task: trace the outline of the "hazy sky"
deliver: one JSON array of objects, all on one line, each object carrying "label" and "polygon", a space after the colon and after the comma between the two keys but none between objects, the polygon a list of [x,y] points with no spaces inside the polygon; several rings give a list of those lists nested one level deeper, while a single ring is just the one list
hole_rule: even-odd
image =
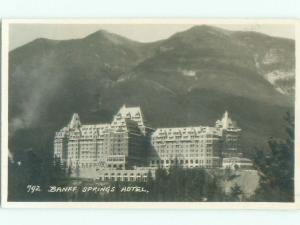
[{"label": "hazy sky", "polygon": [[[195,25],[196,24],[117,24],[59,24],[11,24],[9,28],[10,33],[9,40],[9,46],[10,50],[23,45],[37,38],[46,38],[60,40],[82,38],[98,30],[103,29],[126,37],[130,39],[142,42],[150,42],[168,38],[175,33],[186,30]],[[280,24],[282,25],[266,24],[263,25],[259,24],[239,24],[232,25],[228,24],[224,25],[212,25],[215,26],[230,30],[256,31],[259,32],[274,36],[289,38],[294,39],[294,26],[292,25]]]}]

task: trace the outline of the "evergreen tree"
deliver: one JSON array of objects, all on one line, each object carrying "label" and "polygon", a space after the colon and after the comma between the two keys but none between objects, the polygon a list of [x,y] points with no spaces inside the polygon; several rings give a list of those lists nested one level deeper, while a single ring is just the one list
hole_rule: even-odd
[{"label": "evergreen tree", "polygon": [[75,174],[77,178],[80,177],[80,170],[79,165],[76,165],[75,172]]},{"label": "evergreen tree", "polygon": [[72,176],[73,170],[72,172],[72,168],[70,165],[68,168],[67,175],[68,179],[69,178]]},{"label": "evergreen tree", "polygon": [[243,192],[242,191],[241,187],[236,183],[235,182],[234,186],[231,187],[231,189],[229,197],[229,201],[241,201]]},{"label": "evergreen tree", "polygon": [[285,118],[287,123],[286,130],[287,136],[285,140],[279,140],[272,138],[268,142],[270,150],[270,155],[266,156],[262,151],[258,151],[255,158],[255,164],[260,173],[260,186],[257,190],[255,195],[254,200],[259,201],[278,201],[289,202],[294,201],[294,119],[289,112]]}]

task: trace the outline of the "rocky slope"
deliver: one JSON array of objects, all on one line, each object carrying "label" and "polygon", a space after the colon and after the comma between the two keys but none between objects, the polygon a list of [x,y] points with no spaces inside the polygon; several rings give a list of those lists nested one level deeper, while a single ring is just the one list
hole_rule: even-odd
[{"label": "rocky slope", "polygon": [[10,52],[9,61],[10,134],[13,151],[31,147],[38,148],[39,144],[32,140],[42,130],[49,141],[53,138],[54,132],[67,123],[73,112],[78,112],[85,123],[109,122],[119,107],[125,103],[129,105],[140,105],[150,125],[154,127],[198,125],[213,125],[215,120],[219,118],[225,110],[228,110],[244,131],[244,147],[246,152],[251,152],[254,146],[264,144],[269,136],[283,137],[283,117],[286,111],[293,110],[294,102],[295,71],[294,40],[276,38],[253,32],[234,32],[208,26],[196,26],[188,30],[175,34],[168,39],[153,43],[139,43],[105,31],[99,31],[82,39],[61,41],[38,39]]}]

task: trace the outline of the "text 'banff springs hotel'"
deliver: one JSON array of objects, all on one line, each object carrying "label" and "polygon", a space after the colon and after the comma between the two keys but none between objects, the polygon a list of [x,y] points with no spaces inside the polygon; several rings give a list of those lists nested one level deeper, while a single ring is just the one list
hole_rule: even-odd
[{"label": "text 'banff springs hotel'", "polygon": [[76,168],[93,168],[97,171],[105,170],[110,171],[137,171],[142,168],[153,169],[160,167],[168,168],[176,164],[186,168],[200,167],[205,168],[221,167],[223,158],[237,157],[239,154],[239,139],[241,131],[229,117],[227,110],[221,120],[217,120],[214,127],[203,126],[170,128],[160,128],[154,129],[146,125],[142,112],[140,107],[127,107],[124,105],[117,113],[110,124],[98,124],[86,125],[82,124],[78,114],[73,115],[69,124],[56,133],[54,143],[54,156],[59,158],[67,167]]}]

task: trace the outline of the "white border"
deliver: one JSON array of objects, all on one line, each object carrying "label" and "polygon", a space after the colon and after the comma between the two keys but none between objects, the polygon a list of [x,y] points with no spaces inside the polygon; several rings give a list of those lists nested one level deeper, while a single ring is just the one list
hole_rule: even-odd
[{"label": "white border", "polygon": [[102,19],[52,19],[48,20],[44,19],[40,20],[36,19],[11,19],[3,20],[2,27],[2,56],[1,97],[2,110],[1,115],[1,148],[2,152],[1,157],[1,192],[2,206],[9,208],[129,208],[136,209],[140,208],[163,209],[167,208],[190,209],[280,209],[300,209],[300,167],[299,163],[300,157],[299,149],[300,143],[300,104],[300,82],[297,77],[296,82],[295,123],[295,203],[253,202],[96,202],[19,202],[9,202],[7,201],[8,153],[8,63],[8,59],[9,45],[8,40],[10,24],[100,24],[196,24],[285,24],[295,25],[296,59],[296,74],[300,74],[300,68],[299,61],[297,56],[300,56],[300,46],[297,41],[300,40],[300,22],[296,20],[290,19],[281,20],[277,19],[191,19],[172,19],[130,18],[116,19],[104,18]]}]

